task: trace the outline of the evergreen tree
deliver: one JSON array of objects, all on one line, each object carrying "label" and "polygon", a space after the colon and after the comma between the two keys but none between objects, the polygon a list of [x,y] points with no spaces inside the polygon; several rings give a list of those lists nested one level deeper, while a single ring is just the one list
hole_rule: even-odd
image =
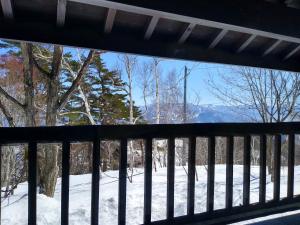
[{"label": "evergreen tree", "polygon": [[[100,56],[96,56],[90,65],[86,75],[81,82],[80,86],[85,94],[91,108],[91,113],[97,124],[102,124],[102,125],[127,123],[129,119],[129,105],[127,99],[127,94],[125,91],[125,83],[121,78],[117,70],[108,70]],[[69,112],[64,118],[68,123],[73,125],[78,124],[89,124],[89,120],[85,114],[79,112],[84,112],[84,102],[83,102],[79,92],[77,91],[69,101],[66,107],[66,111]],[[67,86],[67,82],[71,82],[72,77],[70,74],[66,73],[63,84]],[[134,107],[134,114],[135,118],[140,117],[141,113],[138,107]],[[76,71],[77,63],[74,60],[74,68]]]}]

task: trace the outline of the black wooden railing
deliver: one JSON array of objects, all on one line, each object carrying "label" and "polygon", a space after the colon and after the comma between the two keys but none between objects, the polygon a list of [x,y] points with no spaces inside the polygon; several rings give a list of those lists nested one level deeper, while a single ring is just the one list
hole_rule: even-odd
[{"label": "black wooden railing", "polygon": [[[99,194],[101,195],[99,188],[100,141],[110,139],[120,141],[119,188],[118,225],[126,224],[126,199],[127,141],[133,139],[143,139],[147,142],[145,146],[144,224],[185,224],[200,221],[211,221],[211,224],[225,224],[229,222],[237,221],[298,208],[299,197],[294,196],[294,171],[295,135],[300,133],[300,123],[254,124],[226,123],[228,124],[195,124],[173,125],[141,125],[131,126],[127,125],[115,126],[95,126],[61,127],[17,128],[0,128],[0,145],[20,143],[28,143],[28,181],[29,185],[28,194],[28,224],[36,225],[36,183],[37,143],[62,143],[62,185],[61,208],[61,224],[68,225],[69,193],[70,142],[93,142],[93,161],[91,211],[91,225],[102,224],[98,217],[99,213]],[[168,139],[167,198],[167,211],[166,220],[151,222],[152,171],[152,142],[154,138],[161,138]],[[174,180],[175,158],[175,138],[189,138],[187,198],[187,215],[174,218]],[[199,214],[194,212],[195,191],[195,165],[196,137],[208,137],[207,202],[207,211]],[[215,158],[215,140],[216,136],[227,137],[226,160],[226,196],[224,209],[214,210]],[[233,148],[235,136],[244,137],[243,204],[233,208]],[[259,202],[255,204],[250,204],[250,142],[252,136],[260,136],[260,169]],[[266,135],[274,135],[274,200],[266,201]],[[288,135],[288,177],[287,198],[280,199],[281,135]]]}]

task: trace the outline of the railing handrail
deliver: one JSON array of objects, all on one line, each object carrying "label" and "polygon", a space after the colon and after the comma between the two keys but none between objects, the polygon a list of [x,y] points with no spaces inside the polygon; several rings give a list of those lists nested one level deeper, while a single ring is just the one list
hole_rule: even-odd
[{"label": "railing handrail", "polygon": [[92,141],[96,138],[107,139],[120,139],[125,138],[130,139],[139,138],[143,139],[150,138],[167,138],[199,136],[199,137],[218,136],[236,136],[270,134],[270,135],[283,134],[300,134],[300,122],[284,122],[280,123],[204,123],[182,124],[157,124],[121,125],[94,125],[72,126],[40,127],[26,127],[8,128],[4,127],[0,128],[0,144],[13,143],[21,143],[31,141],[45,142],[50,143],[50,142],[73,141]]}]

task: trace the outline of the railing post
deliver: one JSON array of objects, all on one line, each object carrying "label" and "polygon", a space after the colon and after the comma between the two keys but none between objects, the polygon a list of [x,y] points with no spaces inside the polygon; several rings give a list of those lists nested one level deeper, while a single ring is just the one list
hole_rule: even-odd
[{"label": "railing post", "polygon": [[214,205],[214,186],[215,168],[215,136],[211,136],[209,137],[208,138],[208,161],[207,180],[207,211],[209,212],[213,211]]},{"label": "railing post", "polygon": [[152,145],[152,138],[148,138],[147,140],[146,138],[145,157],[145,166],[144,185],[144,224],[150,224],[151,222],[151,212],[152,192],[152,150],[153,152]]},{"label": "railing post", "polygon": [[118,225],[125,225],[126,223],[126,188],[127,168],[127,140],[126,138],[122,138],[120,144],[120,153],[119,172],[119,189],[118,214]]},{"label": "railing post", "polygon": [[187,197],[187,215],[191,216],[194,215],[194,211],[195,193],[195,172],[196,168],[195,167],[196,147],[196,137],[190,137],[189,140],[188,159],[188,185],[187,192],[188,190]]},{"label": "railing post", "polygon": [[294,166],[295,160],[294,162],[295,150],[295,134],[290,134],[288,137],[288,185],[287,194],[288,198],[293,198],[294,194]]},{"label": "railing post", "polygon": [[93,142],[93,165],[92,180],[92,184],[91,203],[91,225],[98,225],[99,223],[99,192],[100,170],[99,165],[100,167],[100,140],[96,137],[94,141]]},{"label": "railing post", "polygon": [[232,204],[233,186],[233,144],[234,146],[233,140],[233,136],[229,136],[228,138],[227,136],[226,153],[226,209],[230,209],[232,208]]},{"label": "railing post", "polygon": [[175,139],[173,138],[169,138],[168,140],[168,144],[167,171],[167,215],[167,220],[173,220],[174,216],[174,188],[175,160]]},{"label": "railing post", "polygon": [[266,200],[266,135],[261,135],[260,138],[260,175],[259,192],[259,203],[263,204]]},{"label": "railing post", "polygon": [[250,193],[250,166],[251,160],[250,162],[251,140],[251,136],[247,135],[248,136],[244,136],[244,168],[243,175],[244,179],[243,190],[243,205],[245,206],[249,205]]},{"label": "railing post", "polygon": [[280,197],[280,182],[281,158],[281,135],[276,135],[275,138],[274,159],[274,199],[275,201],[279,201]]},{"label": "railing post", "polygon": [[28,145],[28,224],[32,225],[36,225],[36,192],[37,178],[36,174],[37,166],[37,143],[35,142],[29,142]]},{"label": "railing post", "polygon": [[62,174],[61,181],[62,185],[61,186],[62,190],[61,195],[61,225],[68,225],[69,223],[69,180],[70,160],[70,142],[68,141],[64,141],[62,144]]}]

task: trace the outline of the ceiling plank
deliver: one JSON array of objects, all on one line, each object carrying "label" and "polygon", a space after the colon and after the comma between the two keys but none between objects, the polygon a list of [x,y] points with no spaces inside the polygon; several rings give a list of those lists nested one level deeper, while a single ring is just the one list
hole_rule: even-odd
[{"label": "ceiling plank", "polygon": [[129,12],[146,15],[151,17],[156,16],[160,18],[164,18],[189,23],[193,23],[205,26],[251,34],[257,35],[284,41],[300,43],[300,17],[299,10],[291,8],[280,6],[268,2],[262,1],[255,2],[255,5],[252,1],[230,0],[191,0],[188,4],[181,0],[164,1],[158,0],[72,0],[68,0],[74,2],[112,8]]},{"label": "ceiling plank", "polygon": [[109,8],[107,14],[104,30],[105,33],[107,34],[111,33],[113,26],[117,10],[115,9]]},{"label": "ceiling plank", "polygon": [[214,48],[224,37],[227,33],[229,31],[227,30],[223,29],[225,30],[221,30],[220,32],[211,43],[209,46],[210,49]]},{"label": "ceiling plank", "polygon": [[4,17],[6,19],[12,20],[14,17],[13,9],[11,0],[1,0],[1,4]]},{"label": "ceiling plank", "polygon": [[58,0],[57,3],[57,26],[62,27],[63,27],[65,23],[66,9],[67,4],[67,0]]},{"label": "ceiling plank", "polygon": [[300,45],[299,45],[295,48],[289,53],[284,57],[284,60],[286,60],[293,56],[294,54],[300,50]]},{"label": "ceiling plank", "polygon": [[263,54],[263,56],[265,56],[272,52],[282,41],[280,40],[278,40],[275,42],[267,49],[265,51]]},{"label": "ceiling plank", "polygon": [[183,44],[188,38],[192,32],[194,28],[196,25],[197,24],[189,24],[179,39],[178,43]]},{"label": "ceiling plank", "polygon": [[153,16],[155,17],[152,17],[150,22],[145,33],[144,39],[147,40],[149,40],[150,39],[152,35],[159,20],[159,17]]},{"label": "ceiling plank", "polygon": [[111,51],[136,54],[151,56],[198,61],[236,65],[266,68],[300,72],[300,65],[297,58],[294,58],[284,61],[278,58],[274,58],[272,55],[264,57],[257,55],[252,55],[244,53],[238,54],[215,48],[210,50],[204,46],[188,44],[178,44],[178,42],[169,42],[153,40],[146,41],[130,33],[122,35],[106,34],[100,33],[95,29],[90,29],[89,27],[77,26],[65,26],[61,30],[49,23],[38,21],[30,21],[32,22],[17,20],[12,22],[0,20],[0,38],[10,40],[18,40],[44,43],[48,43],[94,49],[101,49]]},{"label": "ceiling plank", "polygon": [[237,51],[237,53],[240,53],[241,52],[248,47],[251,42],[256,38],[256,35],[251,35],[239,48]]}]

